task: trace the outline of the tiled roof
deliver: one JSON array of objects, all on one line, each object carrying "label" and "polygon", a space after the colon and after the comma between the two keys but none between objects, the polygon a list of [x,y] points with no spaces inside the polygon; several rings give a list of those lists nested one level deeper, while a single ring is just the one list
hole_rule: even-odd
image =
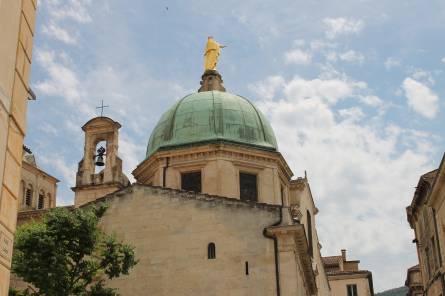
[{"label": "tiled roof", "polygon": [[325,257],[322,257],[322,261],[324,265],[338,265],[340,260],[342,260],[342,256],[329,256]]}]

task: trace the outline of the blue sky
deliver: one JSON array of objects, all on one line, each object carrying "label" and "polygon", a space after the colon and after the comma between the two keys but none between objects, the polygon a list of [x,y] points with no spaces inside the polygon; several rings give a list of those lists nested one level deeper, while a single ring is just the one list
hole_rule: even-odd
[{"label": "blue sky", "polygon": [[102,99],[110,106],[104,113],[122,124],[119,149],[127,175],[144,159],[146,146],[151,131],[162,113],[179,98],[198,89],[203,67],[202,55],[207,36],[211,35],[225,46],[218,67],[228,91],[249,97],[269,118],[278,139],[279,147],[297,177],[307,171],[313,194],[320,212],[316,217],[323,255],[333,255],[346,248],[351,259],[360,259],[362,268],[372,270],[377,291],[403,285],[407,268],[417,262],[411,231],[406,221],[405,208],[409,203],[420,175],[438,166],[444,150],[444,88],[445,53],[443,35],[445,20],[445,2],[404,0],[386,1],[371,0],[313,1],[199,1],[39,0],[31,84],[38,100],[29,103],[27,143],[36,155],[39,166],[60,179],[58,205],[72,204],[76,168],[83,152],[82,124],[98,114],[95,108]]}]

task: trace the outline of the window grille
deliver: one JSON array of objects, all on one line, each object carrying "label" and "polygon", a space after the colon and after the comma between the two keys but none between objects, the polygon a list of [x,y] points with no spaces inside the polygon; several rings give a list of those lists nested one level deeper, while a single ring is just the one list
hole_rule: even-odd
[{"label": "window grille", "polygon": [[253,174],[244,173],[240,173],[239,175],[240,193],[240,199],[243,200],[257,201],[258,197],[257,188],[257,176]]},{"label": "window grille", "polygon": [[27,188],[26,190],[25,201],[25,205],[27,206],[31,206],[32,202],[32,190],[31,188]]},{"label": "window grille", "polygon": [[182,173],[181,176],[181,189],[189,191],[193,191],[198,193],[201,192],[201,172],[189,172],[187,173]]},{"label": "window grille", "polygon": [[44,196],[43,194],[39,194],[38,205],[38,209],[43,209],[44,207]]},{"label": "window grille", "polygon": [[350,284],[352,285],[347,285],[347,296],[358,296],[357,289],[357,285],[355,284]]}]

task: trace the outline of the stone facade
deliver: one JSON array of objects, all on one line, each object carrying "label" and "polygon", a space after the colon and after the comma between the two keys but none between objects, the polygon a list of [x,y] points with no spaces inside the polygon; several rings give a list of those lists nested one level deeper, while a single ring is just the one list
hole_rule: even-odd
[{"label": "stone facade", "polygon": [[[85,206],[105,200],[109,203],[110,207],[101,223],[102,228],[135,246],[139,263],[129,276],[111,281],[110,285],[119,289],[122,295],[142,295],[146,293],[159,295],[239,295],[330,295],[330,288],[322,262],[315,218],[318,210],[315,206],[307,178],[292,179],[292,172],[279,152],[262,150],[243,145],[216,143],[159,151],[143,161],[133,173],[138,183],[133,185],[111,188],[112,194],[101,190],[107,181],[106,177],[98,178],[93,174],[94,152],[97,142],[105,138],[106,129],[96,127],[105,125],[113,128],[112,138],[107,140],[107,153],[117,155],[117,146],[108,147],[117,137],[118,124],[110,119],[98,117],[92,120],[84,126],[84,132],[93,129],[97,138],[92,138],[88,131],[85,136],[85,155],[79,165],[75,190],[77,196],[90,190],[96,194],[82,201],[77,197],[75,206]],[[240,176],[241,171],[257,175],[258,200],[254,201],[240,200]],[[202,193],[181,191],[181,173],[201,171]],[[207,249],[209,242],[216,245],[216,259],[207,259]],[[123,176],[120,161],[110,176]],[[90,162],[89,167],[84,163],[87,158]]]},{"label": "stone facade", "polygon": [[282,192],[286,188],[292,173],[280,153],[250,148],[241,145],[212,144],[193,147],[162,151],[156,153],[144,161],[134,170],[133,174],[138,183],[177,189],[181,188],[181,173],[200,171],[202,176],[202,193],[224,196],[239,199],[240,195],[239,176],[240,172],[255,174],[258,179],[258,201],[273,204],[282,204],[281,196]]},{"label": "stone facade", "polygon": [[31,66],[33,38],[35,31],[36,0],[0,0],[0,66],[0,178],[0,295],[7,295],[10,271],[13,241],[13,235],[15,231],[20,187],[20,177],[22,158],[22,145],[26,130],[27,99],[34,96],[29,87],[29,78]]},{"label": "stone facade", "polygon": [[370,296],[374,295],[372,275],[370,271],[359,269],[359,260],[347,260],[346,255],[346,250],[341,250],[342,254],[338,256],[333,256],[323,257],[323,263],[327,273],[332,296]]},{"label": "stone facade", "polygon": [[[136,256],[140,261],[130,275],[109,282],[109,286],[117,288],[124,295],[276,295],[277,283],[278,279],[281,295],[328,295],[325,290],[317,292],[311,261],[307,254],[307,242],[304,233],[304,227],[300,224],[285,225],[280,206],[241,201],[234,199],[137,184],[99,200],[108,202],[110,206],[101,222],[101,227],[107,232],[115,233],[118,237],[135,246]],[[216,259],[208,259],[208,243],[215,243]],[[277,276],[275,260],[279,260],[279,270]],[[277,247],[274,246],[274,240],[267,236],[277,237]]]},{"label": "stone facade", "polygon": [[444,254],[445,230],[445,172],[444,157],[439,168],[425,174],[420,177],[411,205],[407,207],[408,222],[414,231],[415,239],[413,240],[416,244],[424,294],[430,296],[445,295],[445,284],[444,280],[445,272],[445,267],[443,263]]},{"label": "stone facade", "polygon": [[407,272],[407,277],[405,282],[405,286],[409,288],[407,295],[408,296],[417,296],[424,295],[423,292],[422,278],[419,264],[409,268]]},{"label": "stone facade", "polygon": [[60,181],[38,167],[34,155],[26,151],[24,153],[22,164],[20,189],[19,198],[19,212],[33,210],[40,210],[54,208],[56,205],[57,183]]},{"label": "stone facade", "polygon": [[[147,148],[147,158],[132,172],[138,183],[130,185],[122,170],[122,162],[118,155],[118,132],[120,124],[107,117],[94,118],[81,127],[85,133],[84,157],[79,163],[75,188],[75,207],[85,207],[105,200],[110,206],[101,223],[102,229],[133,245],[139,263],[129,275],[110,281],[109,286],[117,288],[122,295],[274,295],[329,296],[331,292],[320,251],[321,247],[316,230],[316,216],[318,212],[306,177],[293,179],[293,173],[278,150],[273,131],[264,116],[246,98],[222,92],[216,93],[211,91],[223,81],[218,77],[212,82],[204,74],[202,86],[212,89],[187,96],[176,104],[163,116],[153,132]],[[36,212],[27,212],[28,219],[39,218]],[[104,170],[98,171],[97,163],[102,163],[104,158]],[[105,151],[97,149],[103,141]]]},{"label": "stone facade", "polygon": [[[129,185],[129,181],[122,171],[122,161],[118,156],[118,131],[122,125],[106,117],[96,117],[86,123],[82,128],[85,134],[84,155],[83,159],[79,163],[76,178],[76,186],[71,189],[75,192],[75,206],[79,206],[94,200],[105,195],[116,191]],[[104,165],[103,170],[96,166],[97,154],[97,145],[103,142],[105,151],[103,157]]]}]

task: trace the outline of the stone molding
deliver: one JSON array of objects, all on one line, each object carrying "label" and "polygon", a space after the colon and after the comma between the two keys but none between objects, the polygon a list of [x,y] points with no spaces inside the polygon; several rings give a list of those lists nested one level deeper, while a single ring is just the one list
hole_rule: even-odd
[{"label": "stone molding", "polygon": [[247,148],[240,145],[214,144],[207,144],[207,145],[160,151],[157,152],[150,157],[141,162],[132,173],[136,180],[140,183],[144,183],[148,181],[151,176],[155,173],[158,168],[166,166],[164,159],[168,158],[171,166],[177,166],[188,163],[193,163],[201,161],[206,162],[217,158],[226,160],[245,165],[246,163],[252,165],[253,162],[259,162],[266,166],[272,166],[277,163],[281,174],[286,175],[289,181],[293,174],[286,162],[280,153],[255,149],[251,147]]},{"label": "stone molding", "polygon": [[317,292],[316,280],[313,268],[312,260],[309,255],[308,250],[309,246],[308,245],[304,227],[304,224],[297,224],[273,226],[266,228],[266,233],[278,239],[279,245],[279,252],[292,251],[297,255],[301,263],[304,274],[305,283],[311,295],[315,295]]},{"label": "stone molding", "polygon": [[116,198],[124,197],[128,194],[134,193],[137,190],[143,190],[155,194],[159,194],[168,198],[178,198],[191,199],[204,202],[217,202],[227,206],[245,207],[262,209],[278,213],[281,206],[251,201],[247,201],[225,197],[223,196],[213,195],[202,193],[198,193],[177,189],[168,188],[159,186],[154,186],[143,184],[134,183],[127,187],[84,204],[80,205],[81,208],[100,202],[109,202]]}]

